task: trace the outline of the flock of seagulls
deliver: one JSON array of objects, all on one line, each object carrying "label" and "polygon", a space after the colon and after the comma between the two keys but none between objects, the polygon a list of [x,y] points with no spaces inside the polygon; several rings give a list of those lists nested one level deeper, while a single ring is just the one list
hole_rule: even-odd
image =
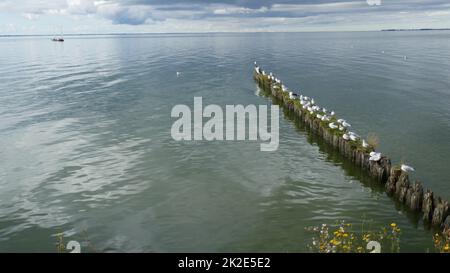
[{"label": "flock of seagulls", "polygon": [[[361,140],[363,149],[370,147],[366,140],[361,138],[359,135],[354,132],[350,131],[351,125],[350,123],[343,119],[335,119],[335,111],[330,111],[323,107],[318,106],[313,98],[303,95],[299,95],[295,92],[290,90],[283,84],[281,80],[275,77],[273,73],[266,74],[266,72],[259,67],[256,62],[254,62],[255,68],[255,72],[258,74],[263,75],[268,77],[270,81],[271,81],[277,84],[273,88],[281,88],[282,91],[287,93],[290,99],[296,100],[298,99],[302,108],[307,111],[312,115],[324,122],[328,122],[328,127],[334,130],[338,130],[343,133],[342,138],[347,141],[357,141]],[[370,154],[369,161],[379,162],[382,158],[382,154],[378,152],[372,151]],[[401,170],[405,172],[409,172],[414,171],[413,167],[403,164],[401,166]],[[332,117],[334,121],[332,121]]]}]

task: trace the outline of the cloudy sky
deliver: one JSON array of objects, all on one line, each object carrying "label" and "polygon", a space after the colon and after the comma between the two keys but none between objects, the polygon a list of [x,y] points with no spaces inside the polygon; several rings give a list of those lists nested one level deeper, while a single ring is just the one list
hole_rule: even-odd
[{"label": "cloudy sky", "polygon": [[0,34],[53,34],[61,29],[66,33],[169,32],[276,31],[329,31],[352,30],[377,30],[387,28],[450,28],[450,0],[0,0]]}]

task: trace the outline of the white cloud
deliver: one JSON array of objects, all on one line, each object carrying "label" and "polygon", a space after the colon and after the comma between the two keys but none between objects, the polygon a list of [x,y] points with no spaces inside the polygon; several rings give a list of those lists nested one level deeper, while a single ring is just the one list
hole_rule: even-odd
[{"label": "white cloud", "polygon": [[426,15],[429,16],[434,17],[434,16],[438,17],[443,16],[449,16],[450,14],[450,10],[444,10],[440,11],[434,11],[426,12]]},{"label": "white cloud", "polygon": [[70,14],[86,14],[95,13],[97,9],[97,6],[95,5],[95,1],[91,0],[67,0],[67,12]]},{"label": "white cloud", "polygon": [[39,14],[31,13],[22,13],[22,17],[26,18],[26,19],[31,21],[36,20],[40,18],[40,15]]},{"label": "white cloud", "polygon": [[382,3],[382,1],[380,0],[366,0],[368,5],[373,6],[380,6]]},{"label": "white cloud", "polygon": [[270,9],[266,7],[262,7],[258,9],[252,9],[243,7],[229,6],[230,7],[226,7],[218,8],[213,10],[213,14],[220,15],[226,15],[241,14],[245,14],[264,13],[266,12]]}]

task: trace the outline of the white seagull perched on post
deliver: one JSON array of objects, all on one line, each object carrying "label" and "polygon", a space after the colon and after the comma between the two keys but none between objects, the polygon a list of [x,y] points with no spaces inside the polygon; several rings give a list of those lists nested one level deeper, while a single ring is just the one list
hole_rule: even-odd
[{"label": "white seagull perched on post", "polygon": [[362,142],[362,146],[363,148],[367,148],[369,146],[367,142],[363,139]]},{"label": "white seagull perched on post", "polygon": [[401,170],[405,172],[415,171],[416,170],[412,167],[404,164],[401,165]]},{"label": "white seagull perched on post", "polygon": [[352,132],[351,133],[350,131],[349,136],[352,141],[356,141],[359,137],[358,135]]},{"label": "white seagull perched on post", "polygon": [[370,152],[369,156],[370,155],[369,161],[379,161],[381,158],[381,153],[374,152]]},{"label": "white seagull perched on post", "polygon": [[298,95],[296,93],[290,92],[289,93],[289,97],[290,99],[294,99],[297,98]]},{"label": "white seagull perched on post", "polygon": [[321,120],[324,121],[329,121],[330,119],[328,116],[324,115]]}]

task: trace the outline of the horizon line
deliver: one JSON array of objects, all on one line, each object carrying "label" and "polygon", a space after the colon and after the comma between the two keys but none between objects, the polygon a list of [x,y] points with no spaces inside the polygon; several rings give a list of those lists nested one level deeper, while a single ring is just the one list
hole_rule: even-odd
[{"label": "horizon line", "polygon": [[413,28],[409,29],[401,28],[391,28],[389,29],[367,30],[315,30],[307,31],[309,30],[297,31],[218,31],[196,32],[132,32],[92,33],[70,33],[62,35],[46,34],[0,34],[0,37],[40,37],[71,36],[97,36],[120,35],[146,35],[169,34],[230,34],[267,33],[304,33],[327,32],[371,32],[394,31],[417,31],[450,30],[450,28]]},{"label": "horizon line", "polygon": [[127,32],[95,33],[70,33],[62,35],[48,34],[0,34],[0,37],[16,37],[20,36],[24,37],[41,36],[48,36],[52,37],[59,36],[93,36],[100,35],[98,36],[104,35],[102,36],[111,35],[137,35],[160,34],[225,34],[230,33],[228,34],[251,33],[297,33],[320,32],[373,32],[384,31],[381,29],[379,30],[325,30],[303,31],[217,31],[195,32]]}]

